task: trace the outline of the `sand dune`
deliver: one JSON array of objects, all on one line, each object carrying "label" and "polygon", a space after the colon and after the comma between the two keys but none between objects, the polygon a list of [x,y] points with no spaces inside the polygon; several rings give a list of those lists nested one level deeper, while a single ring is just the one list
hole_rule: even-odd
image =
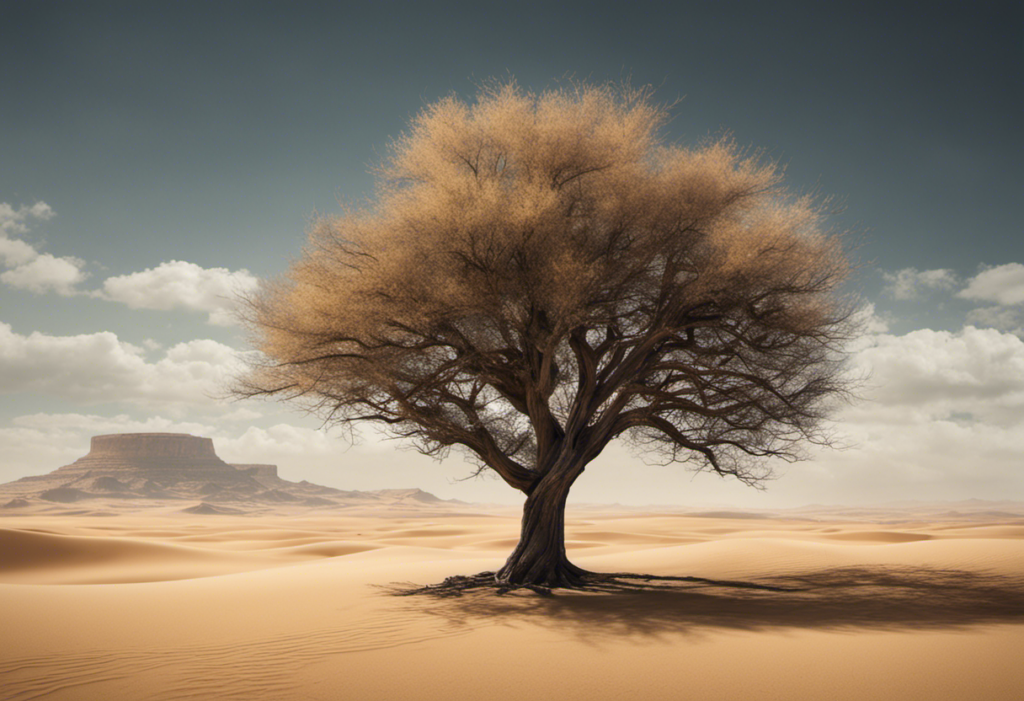
[{"label": "sand dune", "polygon": [[[515,543],[516,513],[378,513],[261,517],[181,514],[179,510],[92,518],[41,513],[0,519],[0,606],[5,630],[0,642],[0,677],[4,699],[500,699],[542,698],[581,699],[1019,699],[1024,688],[1024,520],[884,523],[624,514],[592,510],[572,517],[567,527],[570,556],[585,568],[706,578],[640,594],[473,594],[447,600],[391,596],[397,583],[427,583],[497,567]],[[736,581],[775,585],[784,592],[730,587]]]}]

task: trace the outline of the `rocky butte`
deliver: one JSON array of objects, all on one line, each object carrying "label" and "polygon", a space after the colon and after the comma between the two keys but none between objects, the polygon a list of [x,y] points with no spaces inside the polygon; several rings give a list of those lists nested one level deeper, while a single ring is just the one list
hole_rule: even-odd
[{"label": "rocky butte", "polygon": [[219,510],[210,503],[248,502],[323,507],[396,502],[431,503],[443,501],[421,490],[383,490],[375,492],[344,491],[306,482],[293,482],[279,478],[275,464],[228,464],[217,455],[211,438],[175,433],[129,433],[94,436],[87,455],[48,474],[28,477],[0,486],[0,497],[12,498],[3,507],[10,509],[20,509],[39,502],[67,503],[93,499],[154,500],[201,500],[203,508],[193,507],[200,513],[215,513]]}]

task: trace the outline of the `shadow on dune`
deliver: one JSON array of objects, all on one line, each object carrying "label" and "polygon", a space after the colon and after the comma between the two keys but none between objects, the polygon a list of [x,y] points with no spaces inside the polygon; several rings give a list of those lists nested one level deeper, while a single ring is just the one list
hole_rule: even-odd
[{"label": "shadow on dune", "polygon": [[[497,596],[494,588],[475,588],[460,595],[424,598],[418,597],[416,607],[458,626],[528,621],[546,626],[574,629],[586,637],[627,634],[695,633],[703,629],[763,630],[772,628],[909,630],[958,628],[991,623],[1024,623],[1024,578],[946,569],[876,567],[849,567],[741,582],[678,577],[645,580],[643,575],[614,575],[598,589],[587,591],[559,590],[545,597],[524,589]],[[423,593],[424,588],[390,587],[391,594]]]}]

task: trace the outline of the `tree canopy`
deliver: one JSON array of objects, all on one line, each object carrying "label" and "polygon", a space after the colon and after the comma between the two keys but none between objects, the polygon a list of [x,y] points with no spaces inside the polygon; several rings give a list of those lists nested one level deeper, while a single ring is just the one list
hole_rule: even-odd
[{"label": "tree canopy", "polygon": [[565,560],[561,520],[568,487],[613,439],[626,437],[642,450],[758,485],[769,473],[770,458],[798,459],[806,442],[828,442],[821,423],[845,388],[842,346],[851,335],[850,306],[838,292],[850,269],[840,237],[829,230],[823,202],[787,191],[779,166],[722,138],[688,148],[666,141],[669,110],[655,102],[649,90],[579,84],[535,94],[510,82],[488,84],[470,103],[453,96],[426,107],[393,146],[379,173],[374,206],[315,221],[303,254],[283,278],[265,284],[249,301],[247,320],[262,358],[237,387],[241,396],[275,395],[298,402],[330,423],[378,422],[430,455],[456,447],[527,495],[522,541],[498,577],[514,583],[572,585],[580,571]]}]

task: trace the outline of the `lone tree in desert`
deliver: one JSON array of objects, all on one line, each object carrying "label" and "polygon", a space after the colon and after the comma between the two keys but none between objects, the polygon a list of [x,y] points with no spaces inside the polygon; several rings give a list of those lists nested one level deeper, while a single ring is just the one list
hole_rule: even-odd
[{"label": "lone tree in desert", "polygon": [[849,306],[836,291],[850,268],[839,239],[825,228],[822,205],[784,190],[780,169],[722,139],[691,149],[669,144],[661,137],[669,112],[646,91],[585,84],[534,94],[509,82],[485,86],[470,104],[451,96],[423,109],[381,167],[375,207],[315,222],[303,256],[287,273],[248,300],[247,322],[262,358],[236,386],[237,396],[276,396],[296,401],[332,425],[375,421],[428,455],[442,455],[455,446],[526,496],[519,544],[494,578],[503,586],[581,587],[593,576],[569,562],[564,545],[564,508],[572,484],[611,441],[621,437],[646,452],[756,485],[770,475],[769,459],[797,460],[807,442],[828,443],[821,422],[844,391],[842,346],[851,333]]}]

